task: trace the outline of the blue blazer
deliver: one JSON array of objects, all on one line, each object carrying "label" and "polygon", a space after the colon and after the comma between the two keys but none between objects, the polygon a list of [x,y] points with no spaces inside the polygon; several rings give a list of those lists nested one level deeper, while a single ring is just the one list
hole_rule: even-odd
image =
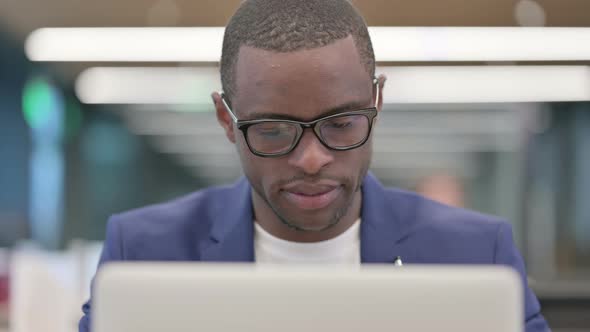
[{"label": "blue blazer", "polygon": [[[497,218],[439,204],[413,193],[383,187],[373,175],[368,174],[362,185],[361,259],[363,263],[392,263],[397,256],[401,256],[405,264],[417,263],[422,264],[501,264],[510,266],[520,273],[525,291],[525,319],[527,332],[548,331],[547,323],[541,314],[539,302],[528,286],[523,261],[513,241],[511,225]],[[167,203],[146,207],[112,216],[108,222],[106,238],[99,265],[112,261],[127,260],[134,261],[177,261],[254,262],[253,229],[253,216],[251,202],[251,187],[246,179],[242,179],[232,186],[212,187],[188,195]],[[84,315],[79,323],[79,332],[89,332],[92,307],[89,300],[83,307]]]}]

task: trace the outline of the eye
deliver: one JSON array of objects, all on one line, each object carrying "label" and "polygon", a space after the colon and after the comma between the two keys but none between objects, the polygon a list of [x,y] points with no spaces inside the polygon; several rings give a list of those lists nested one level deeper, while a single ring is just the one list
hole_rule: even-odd
[{"label": "eye", "polygon": [[336,129],[343,129],[352,126],[352,122],[350,121],[340,121],[338,122],[332,122],[327,125],[330,127]]},{"label": "eye", "polygon": [[325,129],[333,129],[335,130],[346,129],[350,127],[354,126],[354,121],[355,119],[348,116],[344,117],[338,118],[335,118],[330,120],[325,123],[322,127]]},{"label": "eye", "polygon": [[257,132],[257,134],[262,136],[269,137],[277,137],[285,133],[279,129],[258,129]]},{"label": "eye", "polygon": [[259,123],[251,128],[251,130],[254,130],[253,134],[262,138],[267,138],[271,139],[278,138],[289,137],[293,135],[296,130],[292,125],[284,123]]}]

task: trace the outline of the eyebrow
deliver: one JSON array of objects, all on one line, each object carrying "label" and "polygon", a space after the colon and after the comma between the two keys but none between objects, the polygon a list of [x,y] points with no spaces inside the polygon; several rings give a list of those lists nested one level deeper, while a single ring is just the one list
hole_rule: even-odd
[{"label": "eyebrow", "polygon": [[248,120],[276,119],[279,120],[289,120],[305,122],[312,121],[325,117],[349,111],[359,110],[369,108],[371,107],[366,106],[366,102],[353,101],[336,106],[329,109],[321,113],[322,114],[314,119],[308,120],[303,119],[299,117],[281,114],[262,112],[255,112],[250,115]]}]

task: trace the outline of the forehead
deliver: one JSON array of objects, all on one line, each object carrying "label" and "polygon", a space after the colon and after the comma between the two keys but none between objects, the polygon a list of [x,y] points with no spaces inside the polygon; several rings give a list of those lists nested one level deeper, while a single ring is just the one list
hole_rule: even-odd
[{"label": "forehead", "polygon": [[244,46],[240,50],[235,72],[236,93],[233,103],[240,116],[246,117],[251,113],[273,113],[281,115],[287,115],[304,119],[311,119],[325,111],[343,104],[358,103],[364,106],[371,102],[372,92],[371,78],[362,63],[352,38],[348,37],[323,47],[286,53],[280,53]]}]

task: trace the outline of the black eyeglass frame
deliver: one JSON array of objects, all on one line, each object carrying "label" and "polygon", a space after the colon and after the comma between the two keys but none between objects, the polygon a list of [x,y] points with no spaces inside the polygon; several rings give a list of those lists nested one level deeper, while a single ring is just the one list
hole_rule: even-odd
[{"label": "black eyeglass frame", "polygon": [[[278,157],[286,155],[293,151],[299,145],[305,129],[311,128],[318,139],[326,148],[337,151],[345,151],[357,148],[365,144],[369,138],[371,134],[374,120],[378,114],[377,106],[379,105],[379,96],[380,92],[378,79],[374,78],[373,82],[376,87],[375,106],[358,110],[339,113],[320,118],[309,122],[305,122],[283,119],[266,119],[244,120],[239,120],[229,105],[227,101],[224,93],[221,93],[221,99],[226,109],[236,126],[242,133],[249,149],[254,155],[261,157]],[[290,147],[284,151],[276,153],[265,153],[255,150],[250,143],[247,132],[249,127],[261,123],[269,123],[271,122],[288,123],[296,125],[297,131],[296,135]],[[318,124],[326,120],[352,115],[362,115],[366,117],[368,121],[368,130],[365,138],[361,141],[350,146],[336,147],[330,146],[323,138]]]}]

